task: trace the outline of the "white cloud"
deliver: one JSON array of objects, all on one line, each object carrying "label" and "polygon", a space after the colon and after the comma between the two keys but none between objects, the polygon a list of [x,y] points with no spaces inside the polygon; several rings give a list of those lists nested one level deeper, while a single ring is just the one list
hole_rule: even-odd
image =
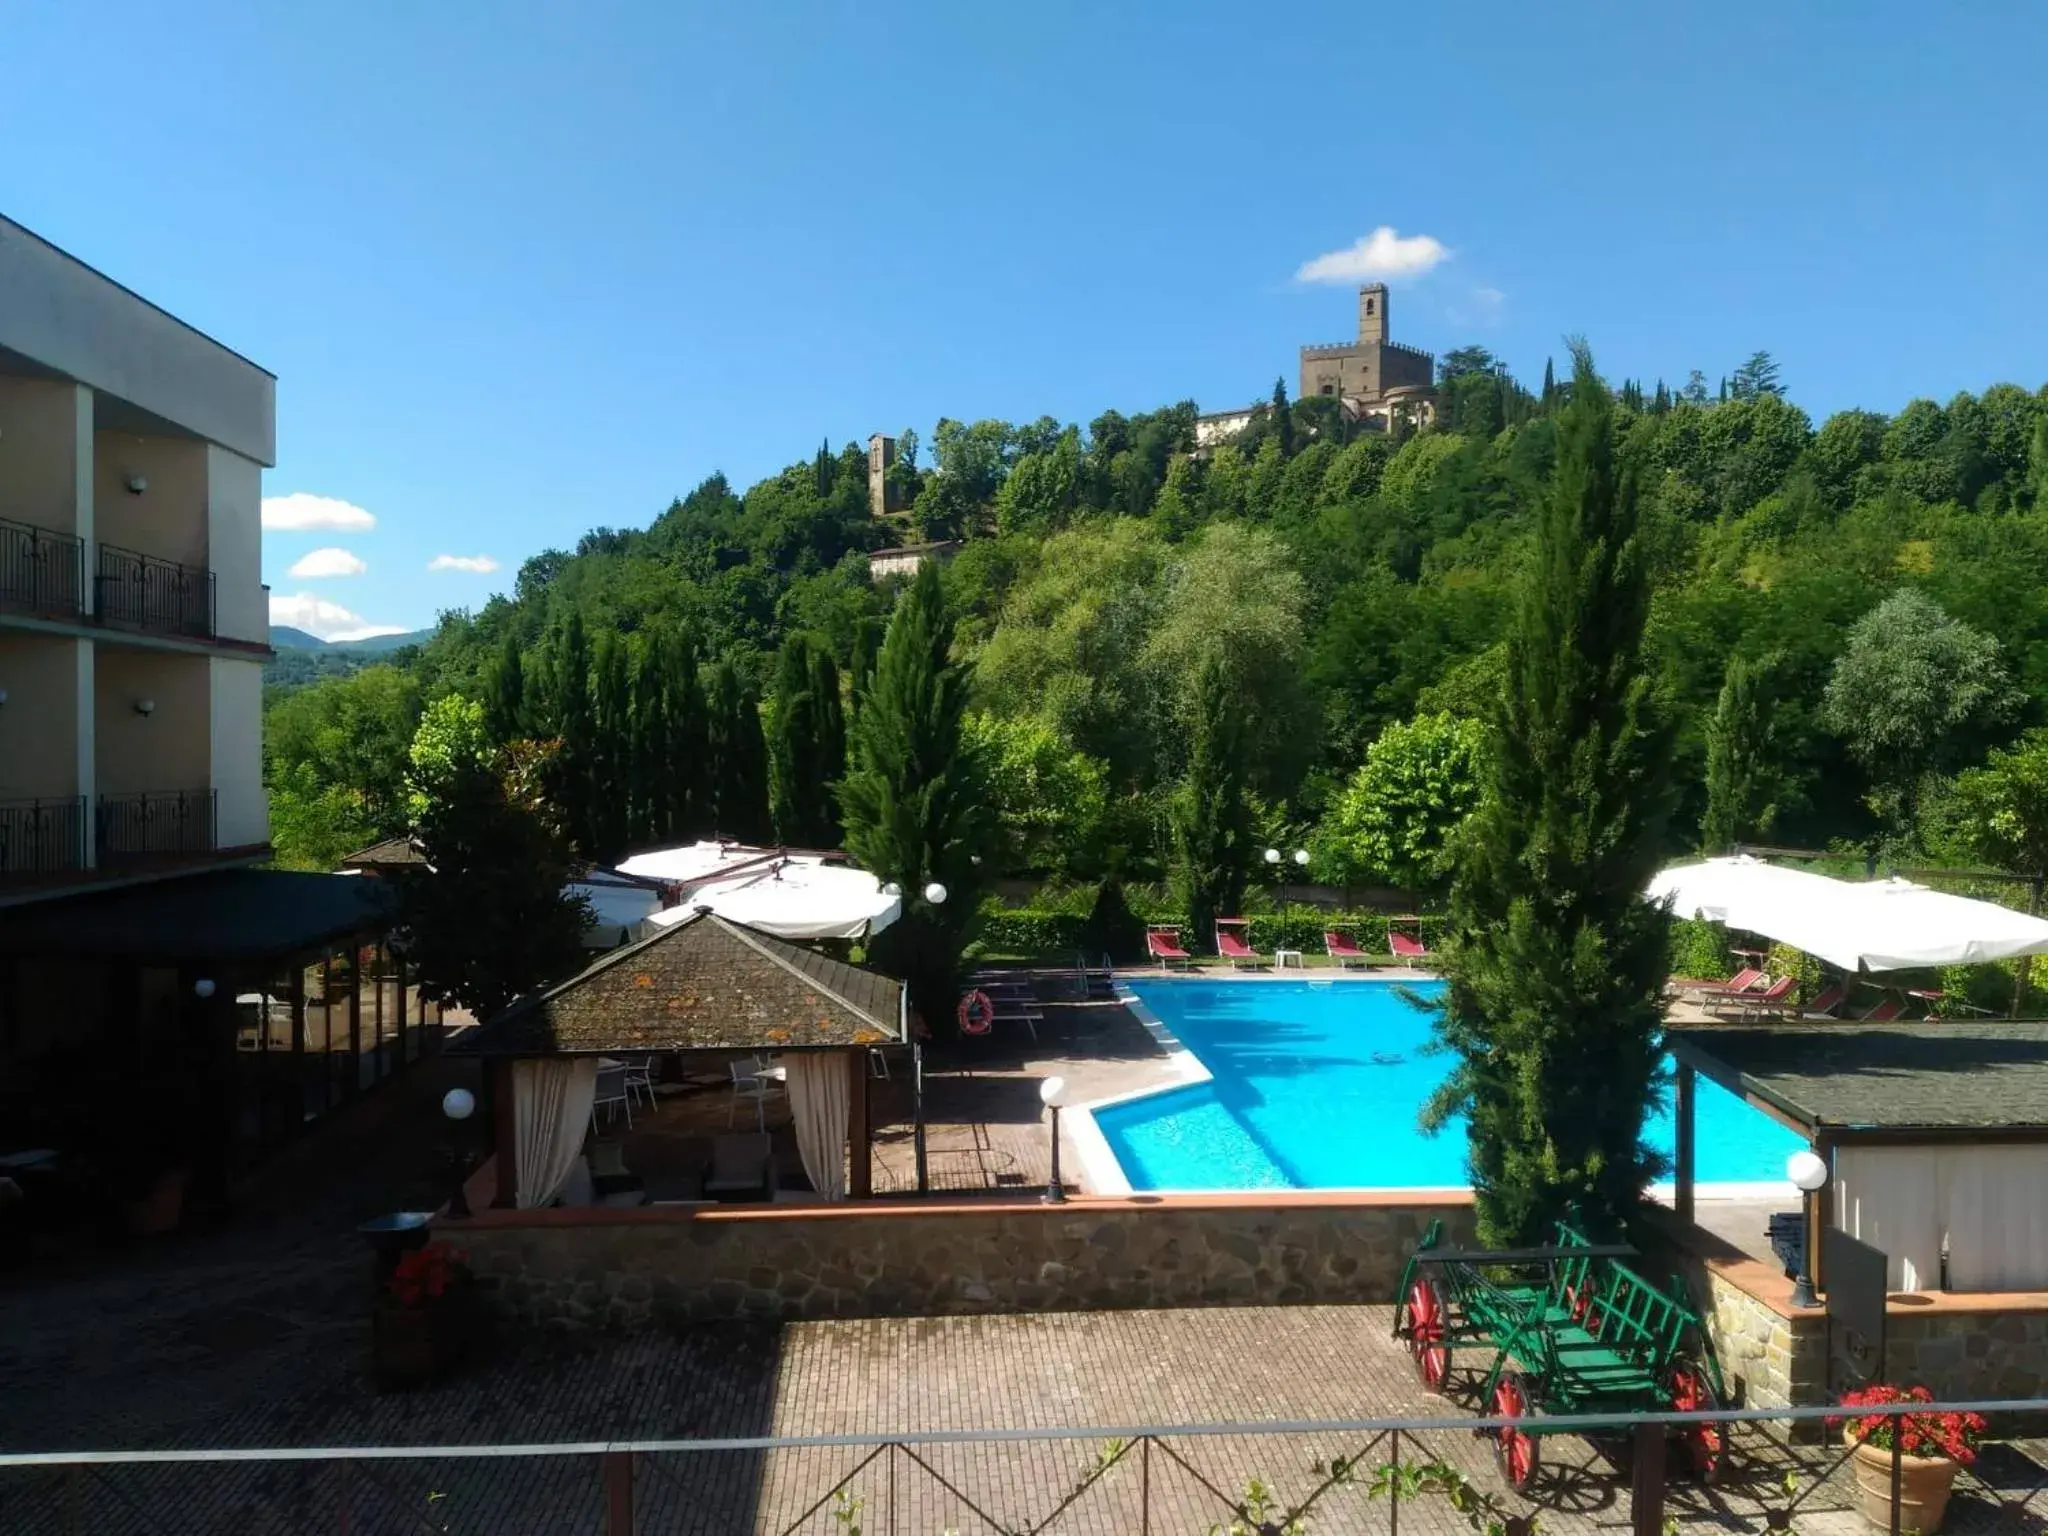
[{"label": "white cloud", "polygon": [[1486,285],[1474,289],[1472,295],[1473,302],[1482,309],[1497,310],[1504,303],[1506,296],[1501,290]]},{"label": "white cloud", "polygon": [[365,562],[348,550],[340,547],[325,547],[308,552],[290,567],[287,575],[296,579],[315,579],[360,576],[369,569]]},{"label": "white cloud", "polygon": [[325,530],[359,532],[375,528],[375,517],[363,508],[338,498],[296,492],[282,497],[265,497],[261,504],[261,525],[263,529],[277,531],[304,531]]},{"label": "white cloud", "polygon": [[270,599],[269,616],[271,624],[297,628],[329,641],[351,641],[404,632],[402,626],[372,624],[344,606],[310,593],[289,595],[273,594]]},{"label": "white cloud", "polygon": [[1301,265],[1296,274],[1297,282],[1339,284],[1398,279],[1423,275],[1451,256],[1451,250],[1429,235],[1400,236],[1392,226],[1382,225],[1350,246],[1312,258]]},{"label": "white cloud", "polygon": [[433,557],[427,569],[432,572],[457,571],[475,574],[490,574],[499,570],[499,562],[487,555],[465,556],[444,554]]}]

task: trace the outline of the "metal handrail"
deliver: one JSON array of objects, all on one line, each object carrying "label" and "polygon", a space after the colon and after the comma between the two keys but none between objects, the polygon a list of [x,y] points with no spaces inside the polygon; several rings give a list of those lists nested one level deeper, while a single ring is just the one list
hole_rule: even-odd
[{"label": "metal handrail", "polygon": [[213,852],[217,845],[217,791],[209,788],[106,795],[99,797],[96,826],[97,844],[103,858]]},{"label": "metal handrail", "polygon": [[81,869],[85,860],[86,797],[80,795],[0,801],[0,878],[18,874],[49,874]]},{"label": "metal handrail", "polygon": [[0,607],[59,617],[77,617],[83,610],[83,541],[72,535],[0,517]]},{"label": "metal handrail", "polygon": [[[1529,1419],[1497,1416],[1353,1418],[1178,1424],[1137,1424],[670,1439],[625,1439],[485,1445],[476,1444],[235,1448],[141,1451],[73,1451],[0,1453],[0,1468],[80,1464],[348,1460],[497,1459],[542,1456],[720,1453],[806,1449],[1001,1443],[1097,1442],[1110,1439],[1244,1437],[1476,1431],[1530,1423]],[[1540,1423],[1545,1433],[1710,1423],[1790,1423],[1877,1417],[1930,1416],[1953,1412],[2048,1415],[2048,1397],[1947,1402],[1908,1402],[1846,1408],[1841,1406],[1725,1408],[1708,1411],[1542,1415]]]},{"label": "metal handrail", "polygon": [[95,610],[102,622],[198,639],[212,639],[215,634],[215,577],[212,571],[103,543],[98,546]]}]

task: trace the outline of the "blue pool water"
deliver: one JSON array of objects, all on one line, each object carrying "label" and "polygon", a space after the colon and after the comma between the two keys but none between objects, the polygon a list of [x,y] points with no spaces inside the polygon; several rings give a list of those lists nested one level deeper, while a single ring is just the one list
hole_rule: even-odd
[{"label": "blue pool water", "polygon": [[[1132,989],[1213,1075],[1214,1080],[1104,1108],[1095,1119],[1134,1189],[1367,1188],[1457,1187],[1467,1183],[1462,1125],[1450,1125],[1433,1138],[1417,1129],[1417,1110],[1449,1071],[1450,1057],[1422,1051],[1431,1034],[1429,1014],[1404,1000],[1395,986],[1376,982],[1211,982],[1132,982]],[[1802,1144],[1793,1134],[1702,1078],[1696,1097],[1695,1176],[1702,1183],[1782,1180],[1786,1157]],[[1673,1132],[1668,1110],[1654,1125],[1650,1140],[1671,1153]],[[1422,983],[1412,989],[1424,997],[1441,991],[1441,983]]]}]

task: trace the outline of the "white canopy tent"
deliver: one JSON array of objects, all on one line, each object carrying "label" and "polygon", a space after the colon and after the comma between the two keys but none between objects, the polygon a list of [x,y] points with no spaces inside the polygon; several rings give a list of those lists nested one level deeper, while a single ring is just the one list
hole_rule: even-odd
[{"label": "white canopy tent", "polygon": [[867,871],[791,857],[766,868],[699,885],[681,905],[653,914],[647,921],[656,928],[670,926],[705,906],[724,918],[786,939],[851,939],[867,937],[888,927],[901,915],[901,896],[883,892],[877,878]]},{"label": "white canopy tent", "polygon": [[1715,921],[1789,945],[1851,973],[1988,962],[2048,952],[2048,922],[1989,902],[1952,895],[1902,880],[1852,882],[1774,866],[1743,854],[1674,867],[1659,873],[1645,893],[1649,900],[1667,902],[1678,916]]}]

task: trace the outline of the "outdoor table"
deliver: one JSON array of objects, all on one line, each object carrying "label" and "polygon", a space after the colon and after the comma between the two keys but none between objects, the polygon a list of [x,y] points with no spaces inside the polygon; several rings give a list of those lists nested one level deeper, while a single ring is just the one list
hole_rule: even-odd
[{"label": "outdoor table", "polygon": [[1306,969],[1302,950],[1283,948],[1277,948],[1274,952],[1274,967],[1276,971],[1285,968],[1290,957],[1294,962],[1297,968]]}]

